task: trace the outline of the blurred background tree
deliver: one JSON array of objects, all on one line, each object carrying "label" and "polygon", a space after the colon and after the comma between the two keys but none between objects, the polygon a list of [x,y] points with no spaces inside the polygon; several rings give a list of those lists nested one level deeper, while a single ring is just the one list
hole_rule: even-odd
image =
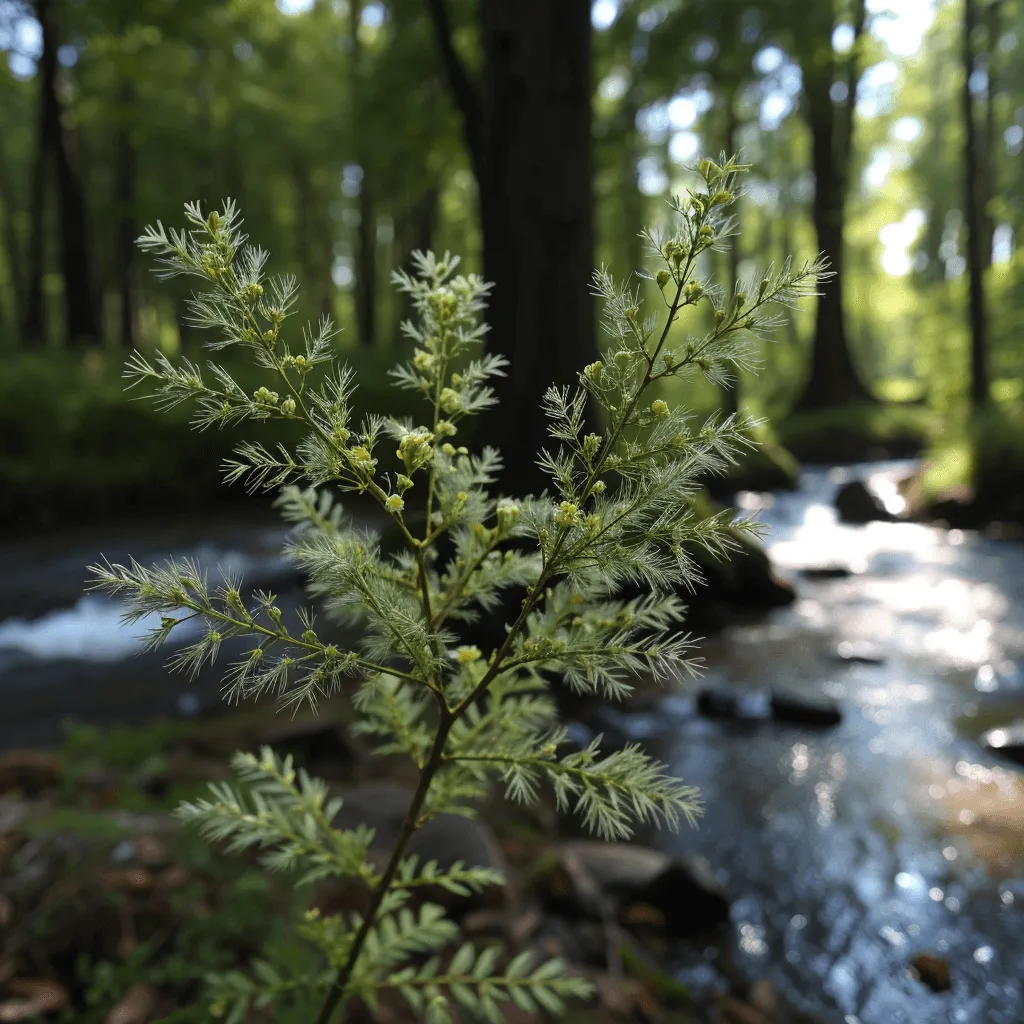
[{"label": "blurred background tree", "polygon": [[[339,344],[383,387],[405,311],[386,279],[414,248],[456,249],[494,284],[490,347],[513,358],[493,426],[506,438],[509,480],[538,483],[528,457],[539,437],[538,396],[547,379],[568,380],[601,342],[587,285],[591,266],[605,261],[617,272],[639,269],[642,254],[635,227],[664,217],[663,195],[686,187],[697,154],[739,149],[756,171],[738,209],[743,245],[712,257],[735,278],[788,252],[826,252],[839,274],[818,302],[782,331],[766,356],[771,371],[724,389],[698,382],[682,396],[699,410],[768,412],[799,456],[832,457],[928,447],[941,467],[934,486],[968,483],[982,438],[1024,464],[1024,440],[997,424],[1017,420],[1024,397],[1024,274],[1017,244],[1024,217],[1024,84],[1020,0],[837,0],[810,5],[782,0],[276,0],[0,0],[0,365],[3,430],[12,443],[0,465],[3,515],[29,518],[27,499],[63,503],[92,488],[79,510],[115,504],[95,480],[46,484],[70,460],[46,456],[66,448],[114,463],[129,449],[117,437],[137,424],[114,382],[128,348],[195,354],[179,293],[152,286],[139,271],[132,243],[141,223],[176,220],[183,199],[239,199],[251,234],[302,280],[304,313],[333,316],[344,329]],[[34,386],[42,365],[61,378],[60,398],[43,397]],[[128,474],[137,488],[156,475],[140,465]],[[190,475],[188,456],[158,473]],[[200,500],[189,478],[174,493]],[[833,447],[817,450],[807,438],[828,436]]]}]

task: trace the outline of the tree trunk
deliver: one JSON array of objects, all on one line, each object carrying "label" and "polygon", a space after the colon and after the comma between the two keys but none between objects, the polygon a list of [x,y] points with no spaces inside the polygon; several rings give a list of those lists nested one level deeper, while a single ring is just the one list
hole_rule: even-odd
[{"label": "tree trunk", "polygon": [[984,219],[979,200],[980,183],[976,124],[973,99],[970,86],[970,78],[974,68],[973,45],[972,39],[976,25],[974,0],[963,0],[963,30],[962,34],[963,60],[962,110],[964,124],[964,209],[967,234],[967,265],[969,280],[969,318],[971,345],[971,402],[976,410],[986,405],[989,397],[986,309],[984,291],[984,260],[982,254],[982,235],[984,228]]},{"label": "tree trunk", "polygon": [[[21,331],[24,343],[36,347],[45,346],[47,331],[47,310],[43,290],[46,256],[46,216],[49,176],[59,129],[59,107],[56,103],[56,85],[57,63],[55,37],[52,28],[43,32],[43,49],[37,67],[37,116],[35,148],[31,173],[27,270]],[[36,6],[40,22],[45,26],[49,20],[47,3],[41,2]]]},{"label": "tree trunk", "polygon": [[15,212],[19,205],[8,169],[4,152],[0,147],[0,205],[3,211],[3,242],[6,262],[10,279],[12,299],[10,320],[14,330],[21,322],[21,303],[23,299],[22,256],[15,221]]},{"label": "tree trunk", "polygon": [[42,50],[37,73],[41,96],[43,139],[51,144],[40,153],[45,164],[48,148],[55,163],[57,192],[60,215],[60,258],[64,287],[65,333],[69,343],[96,342],[100,336],[98,312],[93,283],[90,246],[83,187],[73,163],[68,140],[61,124],[61,107],[58,92],[58,28],[52,0],[35,0],[35,10],[42,32]]},{"label": "tree trunk", "polygon": [[982,146],[975,146],[979,156],[979,188],[980,222],[983,229],[979,256],[984,270],[988,270],[992,261],[992,247],[995,225],[990,205],[998,192],[998,175],[997,170],[1002,141],[998,136],[995,115],[995,98],[997,93],[996,70],[995,65],[1000,23],[1001,0],[990,0],[985,8],[986,52],[984,68],[986,73],[985,106],[985,120]]},{"label": "tree trunk", "polygon": [[122,92],[123,118],[118,130],[116,181],[115,187],[118,216],[115,262],[116,286],[120,296],[120,341],[123,348],[136,348],[138,339],[138,314],[135,276],[136,228],[135,214],[137,185],[137,157],[131,133],[135,100],[127,83]]},{"label": "tree trunk", "polygon": [[[822,62],[817,55],[803,61],[804,85],[804,110],[811,136],[815,191],[812,214],[819,252],[827,257],[835,276],[825,283],[817,303],[810,372],[796,407],[801,410],[825,409],[849,403],[874,401],[858,375],[849,347],[844,311],[844,222],[852,153],[853,131],[859,70],[858,56],[865,22],[865,0],[857,0],[854,16],[854,43],[846,60],[845,75],[846,97],[840,102],[832,101],[831,90],[836,77],[834,59]],[[820,45],[831,47],[831,27]]]},{"label": "tree trunk", "polygon": [[[376,288],[377,282],[376,249],[376,216],[372,185],[364,146],[360,146],[357,156],[363,172],[357,202],[359,216],[354,249],[354,294],[358,341],[364,347],[374,346],[376,331]],[[351,106],[356,124],[355,137],[359,138],[364,127],[361,123],[361,80],[363,57],[359,34],[363,5],[362,0],[350,0],[350,32],[352,40]]]},{"label": "tree trunk", "polygon": [[443,0],[429,0],[451,84],[462,109],[466,137],[478,183],[485,277],[494,284],[489,310],[489,349],[510,359],[507,375],[495,385],[499,404],[482,419],[483,438],[503,441],[504,485],[508,490],[541,490],[551,482],[536,466],[537,453],[551,444],[539,403],[549,384],[576,384],[578,370],[596,357],[593,305],[589,288],[593,267],[593,204],[591,152],[590,0],[481,0],[478,7],[484,58],[480,98],[476,97],[452,47]]}]

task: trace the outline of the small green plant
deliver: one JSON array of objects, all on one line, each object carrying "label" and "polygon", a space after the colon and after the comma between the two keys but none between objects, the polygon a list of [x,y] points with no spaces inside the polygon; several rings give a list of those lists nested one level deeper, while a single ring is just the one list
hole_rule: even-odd
[{"label": "small green plant", "polygon": [[[214,1012],[240,1022],[249,1009],[322,993],[321,1024],[354,998],[373,1006],[388,989],[403,997],[419,1020],[448,1022],[453,1002],[478,1017],[499,1022],[506,999],[525,1011],[560,1011],[565,999],[587,996],[589,985],[550,962],[457,944],[458,930],[440,907],[412,899],[427,884],[460,893],[502,883],[493,870],[419,862],[404,852],[415,829],[440,812],[472,815],[495,781],[515,800],[532,801],[544,784],[600,838],[628,838],[637,820],[672,827],[699,814],[698,794],[634,745],[604,754],[599,742],[568,753],[547,680],[556,675],[575,690],[622,700],[638,675],[666,679],[694,669],[692,640],[678,628],[685,610],[676,591],[699,580],[692,553],[696,545],[725,555],[732,526],[754,531],[754,523],[694,511],[701,476],[727,469],[751,426],[730,418],[692,428],[684,411],[651,394],[657,382],[698,372],[718,382],[749,356],[752,338],[777,322],[770,308],[814,293],[825,268],[821,261],[786,266],[725,290],[699,278],[702,254],[725,243],[741,164],[724,158],[699,164],[703,187],[671,202],[675,225],[670,238],[646,232],[665,309],[659,318],[642,312],[639,292],[620,285],[603,269],[593,276],[610,340],[603,358],[582,369],[577,387],[549,388],[542,403],[553,445],[537,457],[552,483],[541,496],[511,497],[493,493],[501,462],[494,447],[471,453],[457,441],[462,422],[495,402],[489,381],[504,370],[503,357],[479,353],[488,285],[474,275],[458,276],[456,257],[414,253],[415,275],[395,273],[394,285],[410,297],[418,322],[403,325],[414,355],[392,373],[398,386],[423,395],[426,413],[420,424],[383,414],[352,422],[353,375],[335,362],[330,322],[306,331],[299,346],[284,331],[298,287],[291,278],[266,278],[267,253],[247,245],[234,203],[205,217],[197,203],[186,206],[187,231],[148,228],[139,245],[159,256],[165,276],[192,275],[211,286],[191,301],[194,321],[221,332],[209,347],[241,346],[268,374],[267,384],[249,395],[222,367],[133,356],[126,371],[133,383],[151,383],[166,408],[192,399],[199,428],[255,420],[297,420],[307,433],[294,450],[244,442],[227,468],[227,479],[281,492],[277,501],[294,529],[287,551],[309,576],[309,594],[354,637],[348,646],[322,639],[311,610],[291,629],[271,593],[245,600],[239,579],[212,586],[193,562],[94,566],[95,585],[128,599],[127,619],[162,616],[148,643],[159,646],[184,621],[202,626],[201,638],[172,657],[174,667],[194,672],[230,637],[249,636],[254,646],[226,673],[225,692],[234,700],[272,693],[288,709],[344,693],[354,703],[360,731],[375,738],[378,751],[410,757],[420,775],[399,835],[382,870],[370,862],[371,831],[333,828],[340,801],[269,749],[234,758],[239,786],[214,785],[210,798],[182,805],[179,816],[234,851],[259,848],[267,869],[295,871],[307,883],[330,876],[356,880],[370,893],[366,912],[303,918],[296,931],[319,952],[319,968],[299,975],[270,962],[210,978]],[[459,642],[451,626],[494,610],[510,587],[526,591],[519,610],[495,650]],[[383,555],[377,534],[346,517],[336,492],[371,496],[405,542],[400,553]],[[671,330],[681,316],[709,306],[708,330],[680,338]],[[627,584],[641,591],[632,601],[618,596]],[[442,539],[451,545],[451,558],[438,555]]]}]

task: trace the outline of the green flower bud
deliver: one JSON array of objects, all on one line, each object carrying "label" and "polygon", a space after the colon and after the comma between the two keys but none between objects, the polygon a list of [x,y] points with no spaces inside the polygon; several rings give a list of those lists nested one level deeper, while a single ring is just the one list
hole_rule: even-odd
[{"label": "green flower bud", "polygon": [[278,403],[279,397],[278,393],[269,390],[265,387],[260,386],[253,394],[253,399],[257,404],[264,405],[274,406]]},{"label": "green flower bud", "polygon": [[575,525],[580,521],[580,511],[577,505],[571,502],[562,502],[559,506],[554,517],[556,525],[563,528]]},{"label": "green flower bud", "polygon": [[586,378],[592,381],[598,381],[603,373],[603,362],[599,360],[585,366],[583,373]]},{"label": "green flower bud", "polygon": [[605,482],[601,480],[598,480],[593,483],[592,489],[593,493],[597,495],[603,494],[606,490],[606,486]]},{"label": "green flower bud", "polygon": [[627,365],[633,361],[633,354],[631,351],[623,349],[616,352],[614,357],[617,363],[621,365]]},{"label": "green flower bud", "polygon": [[520,516],[521,512],[519,505],[515,502],[507,499],[501,499],[496,506],[496,516],[499,528],[504,531],[510,529]]},{"label": "green flower bud", "polygon": [[710,225],[704,223],[699,230],[699,236],[703,239],[709,239],[713,237],[714,231]]},{"label": "green flower bud", "polygon": [[441,447],[442,452],[447,455],[451,457],[456,454],[456,450],[454,446],[449,442],[445,442]]},{"label": "green flower bud", "polygon": [[207,228],[211,233],[216,231],[219,227],[221,219],[219,215],[216,211],[211,211],[207,219]]},{"label": "green flower bud", "polygon": [[439,398],[439,404],[443,411],[449,414],[461,410],[464,404],[461,394],[450,388],[445,387],[441,392]]},{"label": "green flower bud", "polygon": [[660,399],[656,399],[651,405],[651,412],[658,418],[666,418],[669,414],[669,408],[666,402]]},{"label": "green flower bud", "polygon": [[715,320],[716,326],[721,326],[725,319],[725,313],[722,309],[715,310]]},{"label": "green flower bud", "polygon": [[698,301],[703,296],[704,292],[703,286],[698,281],[692,281],[687,284],[684,295],[687,302],[694,303]]},{"label": "green flower bud", "polygon": [[457,648],[455,652],[455,659],[462,665],[468,665],[478,660],[482,657],[482,653],[478,647],[474,645],[464,645]]},{"label": "green flower bud", "polygon": [[288,396],[281,404],[281,411],[286,416],[292,416],[296,410],[296,403],[294,399]]},{"label": "green flower bud", "polygon": [[396,485],[402,493],[413,486],[413,480],[409,477],[403,474],[398,474],[396,477]]},{"label": "green flower bud", "polygon": [[721,205],[731,203],[735,198],[732,192],[730,192],[725,190],[716,192],[712,197],[711,200],[712,205]]},{"label": "green flower bud", "polygon": [[390,494],[385,501],[385,506],[387,510],[393,513],[401,512],[404,509],[405,505],[404,499],[398,494]]},{"label": "green flower bud", "polygon": [[664,289],[670,279],[670,273],[666,270],[662,269],[657,272],[655,276],[655,281],[659,289]]}]

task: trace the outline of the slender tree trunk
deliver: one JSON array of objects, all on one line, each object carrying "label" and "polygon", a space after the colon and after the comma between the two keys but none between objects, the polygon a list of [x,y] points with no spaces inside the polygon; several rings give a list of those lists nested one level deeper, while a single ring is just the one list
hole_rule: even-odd
[{"label": "slender tree trunk", "polygon": [[[376,287],[377,283],[376,248],[376,216],[372,185],[365,148],[361,146],[358,154],[363,172],[357,202],[359,218],[354,249],[355,305],[358,339],[362,346],[370,347],[375,343],[376,327]],[[363,128],[360,115],[362,86],[361,81],[363,57],[359,34],[363,5],[362,0],[349,0],[350,20],[352,72],[351,86],[353,111],[356,122],[356,137]]]},{"label": "slender tree trunk", "polygon": [[18,208],[18,202],[8,168],[5,154],[0,146],[0,205],[3,211],[3,242],[6,262],[10,279],[12,296],[11,315],[11,324],[16,326],[21,324],[21,305],[23,298],[22,258],[15,220],[15,212]]},{"label": "slender tree trunk", "polygon": [[596,358],[593,305],[590,293],[594,243],[591,141],[590,0],[481,0],[478,7],[485,62],[480,94],[477,98],[453,48],[444,0],[428,0],[453,90],[462,109],[466,138],[478,182],[485,277],[495,284],[489,307],[489,350],[507,356],[511,365],[496,386],[498,404],[483,420],[484,437],[503,439],[504,485],[511,490],[540,490],[551,482],[534,464],[538,450],[551,444],[539,406],[547,385],[574,385],[581,367]]},{"label": "slender tree trunk", "polygon": [[[28,255],[21,334],[25,344],[35,347],[44,346],[47,334],[47,309],[43,290],[46,256],[46,217],[49,177],[59,130],[59,107],[56,103],[56,84],[57,64],[55,38],[52,28],[43,32],[43,49],[37,68],[37,114],[35,146],[30,184]],[[37,7],[41,25],[45,14],[49,22],[47,3],[39,3]]]},{"label": "slender tree trunk", "polygon": [[138,315],[135,273],[135,240],[138,234],[135,218],[137,183],[137,157],[131,131],[134,120],[134,98],[130,87],[126,84],[122,91],[123,118],[117,136],[116,202],[118,216],[115,261],[116,286],[120,297],[120,342],[124,348],[136,348],[138,340]]},{"label": "slender tree trunk", "polygon": [[[796,407],[802,410],[826,409],[845,404],[874,400],[859,377],[850,351],[844,311],[844,238],[845,210],[852,156],[853,132],[859,69],[859,55],[865,20],[865,0],[857,0],[853,18],[854,42],[845,64],[846,97],[840,102],[833,101],[831,91],[835,79],[835,60],[822,61],[816,57],[804,61],[804,109],[812,140],[812,168],[816,179],[812,215],[819,249],[829,260],[835,276],[826,283],[817,302],[810,373]],[[827,40],[820,45],[830,46],[831,24]]]},{"label": "slender tree trunk", "polygon": [[995,63],[1000,24],[1001,0],[989,0],[985,8],[986,50],[984,67],[986,74],[985,105],[985,119],[982,145],[977,147],[979,158],[979,188],[980,220],[982,232],[980,255],[983,269],[988,270],[992,261],[992,247],[995,225],[990,206],[998,191],[997,185],[998,175],[997,171],[1001,142],[998,137],[995,113],[995,98],[997,94],[997,70]]},{"label": "slender tree trunk", "polygon": [[969,319],[971,343],[971,397],[973,408],[980,409],[988,403],[989,393],[987,340],[987,324],[984,289],[984,271],[985,263],[982,253],[983,216],[979,199],[980,184],[976,121],[970,79],[974,69],[973,36],[977,22],[973,0],[963,0],[963,26],[962,37],[963,55],[962,113],[964,124],[964,209],[967,234],[967,261],[969,292]]},{"label": "slender tree trunk", "polygon": [[69,141],[61,126],[61,107],[58,92],[58,70],[57,53],[59,46],[58,28],[53,0],[35,0],[35,10],[42,32],[42,51],[37,74],[43,108],[44,138],[48,137],[56,172],[55,178],[60,216],[60,259],[64,285],[65,331],[69,343],[94,342],[100,338],[98,310],[93,284],[92,257],[82,182],[73,164]]}]

